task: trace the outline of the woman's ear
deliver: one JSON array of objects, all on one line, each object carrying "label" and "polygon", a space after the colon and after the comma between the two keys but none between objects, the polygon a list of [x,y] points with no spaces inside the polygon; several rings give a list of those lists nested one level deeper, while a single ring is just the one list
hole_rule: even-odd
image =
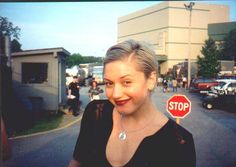
[{"label": "woman's ear", "polygon": [[156,85],[157,77],[157,73],[154,71],[150,73],[148,80],[148,90],[152,91],[155,87]]}]

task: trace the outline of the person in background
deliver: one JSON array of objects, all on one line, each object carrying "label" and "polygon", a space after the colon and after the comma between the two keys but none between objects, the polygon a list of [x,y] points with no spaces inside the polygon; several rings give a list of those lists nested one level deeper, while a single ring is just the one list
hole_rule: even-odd
[{"label": "person in background", "polygon": [[186,90],[187,86],[187,79],[184,75],[182,79],[183,84],[183,88],[185,88]]},{"label": "person in background", "polygon": [[171,167],[175,166],[182,167],[196,167],[196,159],[195,148],[192,135],[188,130],[176,123],[157,109],[151,98],[157,82],[157,70],[158,68],[155,57],[155,52],[146,44],[132,40],[128,40],[113,46],[108,49],[104,62],[104,76],[106,95],[108,99],[100,100],[95,100],[89,103],[86,108],[82,119],[80,133],[74,150],[73,157],[69,164],[69,167],[126,167]]},{"label": "person in background", "polygon": [[173,91],[173,92],[177,92],[177,89],[178,83],[175,77],[172,81]]},{"label": "person in background", "polygon": [[78,80],[78,77],[77,76],[73,76],[73,79],[71,83],[69,84],[68,89],[68,97],[69,105],[71,106],[71,110],[72,110],[74,116],[75,116],[79,115],[80,105],[80,88]]},{"label": "person in background", "polygon": [[95,100],[99,100],[100,98],[100,94],[104,92],[103,91],[98,85],[96,81],[94,81],[96,80],[92,81],[89,91],[88,90],[89,96],[91,101]]},{"label": "person in background", "polygon": [[164,94],[167,90],[168,92],[168,81],[165,77],[163,80],[163,92]]},{"label": "person in background", "polygon": [[168,85],[167,87],[167,91],[170,92],[170,90],[172,87],[172,82],[170,78],[167,80],[167,85]]}]

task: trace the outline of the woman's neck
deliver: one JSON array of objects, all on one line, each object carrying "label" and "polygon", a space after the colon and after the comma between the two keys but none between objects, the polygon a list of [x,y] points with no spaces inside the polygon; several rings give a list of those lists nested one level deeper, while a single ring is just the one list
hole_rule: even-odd
[{"label": "woman's neck", "polygon": [[136,111],[135,111],[131,114],[123,115],[125,114],[121,115],[119,112],[120,121],[122,121],[123,125],[128,129],[136,129],[137,127],[141,127],[143,126],[152,120],[153,120],[153,117],[156,117],[157,113],[158,113],[156,107],[151,103],[147,105],[145,105],[143,106]]}]

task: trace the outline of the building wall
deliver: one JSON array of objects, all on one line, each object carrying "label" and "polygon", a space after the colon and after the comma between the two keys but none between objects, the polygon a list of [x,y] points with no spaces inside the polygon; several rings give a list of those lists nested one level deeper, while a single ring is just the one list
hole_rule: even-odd
[{"label": "building wall", "polygon": [[[118,21],[118,42],[120,42],[128,39],[132,39],[144,41],[148,42],[152,44],[156,54],[161,55],[165,55],[168,57],[167,61],[160,64],[161,68],[161,75],[167,72],[168,68],[172,68],[172,66],[181,62],[186,61],[188,57],[189,15],[190,12],[185,9],[184,4],[186,2],[170,1],[165,2],[161,3],[139,11],[130,14],[119,18]],[[208,24],[212,23],[223,22],[229,22],[229,7],[224,5],[205,4],[196,2],[193,7],[191,21],[191,57],[192,61],[196,61],[197,56],[200,55],[200,51],[203,45],[205,40],[208,39]]]},{"label": "building wall", "polygon": [[[34,96],[43,98],[43,108],[47,110],[56,110],[58,107],[58,63],[57,59],[52,55],[54,54],[49,54],[45,55],[40,55],[26,56],[12,57],[12,71],[14,86],[16,93],[19,93],[20,97],[29,97]],[[21,74],[21,65],[24,61],[25,64],[26,62],[31,63],[48,63],[48,82],[43,83],[41,84],[24,84],[22,83]]]}]

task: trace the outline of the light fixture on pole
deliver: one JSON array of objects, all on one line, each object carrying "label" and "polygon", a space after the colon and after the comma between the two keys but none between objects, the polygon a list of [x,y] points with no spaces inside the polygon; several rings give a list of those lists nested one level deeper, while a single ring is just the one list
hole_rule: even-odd
[{"label": "light fixture on pole", "polygon": [[188,5],[184,4],[185,8],[185,9],[189,11],[189,20],[188,35],[188,73],[187,82],[187,86],[189,89],[191,78],[191,23],[192,7],[193,7],[195,3],[194,2],[190,2],[190,4]]}]

